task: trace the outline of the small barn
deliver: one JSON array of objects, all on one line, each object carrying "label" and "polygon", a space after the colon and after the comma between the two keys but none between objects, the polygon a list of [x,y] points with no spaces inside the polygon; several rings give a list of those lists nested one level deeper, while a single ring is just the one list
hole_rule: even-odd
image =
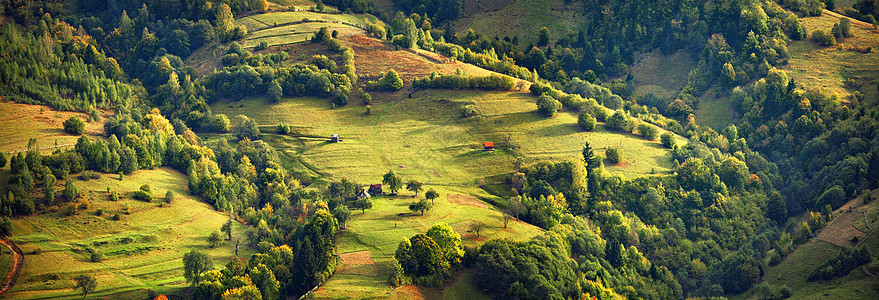
[{"label": "small barn", "polygon": [[373,184],[369,186],[368,193],[371,195],[380,195],[383,193],[381,184]]},{"label": "small barn", "polygon": [[493,142],[484,142],[484,150],[482,151],[494,151],[494,146]]},{"label": "small barn", "polygon": [[335,143],[340,142],[339,135],[340,134],[332,134],[330,138],[330,142]]}]

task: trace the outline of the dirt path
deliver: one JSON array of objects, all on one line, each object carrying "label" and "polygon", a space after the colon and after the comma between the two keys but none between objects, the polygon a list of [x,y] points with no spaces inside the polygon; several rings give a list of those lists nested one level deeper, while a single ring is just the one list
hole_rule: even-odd
[{"label": "dirt path", "polygon": [[13,256],[13,263],[12,268],[6,276],[2,282],[2,288],[0,288],[0,295],[1,295],[13,287],[19,276],[22,268],[24,259],[23,254],[17,245],[13,242],[9,240],[5,237],[0,237],[0,243],[1,243],[10,249]]}]

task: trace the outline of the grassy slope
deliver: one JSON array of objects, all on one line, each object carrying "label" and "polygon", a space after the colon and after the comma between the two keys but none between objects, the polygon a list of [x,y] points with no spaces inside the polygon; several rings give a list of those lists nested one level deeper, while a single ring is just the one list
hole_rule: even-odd
[{"label": "grassy slope", "polygon": [[[293,126],[298,133],[321,136],[338,133],[344,141],[338,144],[328,143],[321,139],[281,137],[266,137],[285,157],[313,166],[312,171],[339,179],[344,176],[362,183],[377,183],[389,168],[406,178],[418,179],[428,183],[459,184],[471,184],[478,178],[511,172],[516,158],[522,156],[526,161],[579,159],[583,141],[588,141],[597,149],[620,145],[626,158],[624,164],[606,167],[610,173],[637,176],[670,170],[669,152],[656,141],[647,141],[632,135],[613,133],[603,130],[601,126],[593,132],[584,132],[576,126],[576,116],[570,113],[560,113],[552,118],[544,118],[535,114],[534,97],[524,93],[426,90],[413,93],[411,99],[398,94],[375,95],[379,99],[373,103],[371,116],[364,115],[365,108],[353,104],[337,109],[330,109],[326,100],[305,98],[286,99],[279,104],[265,105],[263,99],[244,100],[244,108],[230,108],[223,102],[213,104],[212,111],[233,116],[244,114],[254,118],[258,123],[270,125],[282,122]],[[484,141],[502,142],[507,135],[518,150],[483,152],[480,145]],[[483,113],[482,117],[467,119],[458,118],[458,106],[472,104]]]},{"label": "grassy slope", "polygon": [[[374,207],[363,214],[359,211],[354,212],[348,228],[338,236],[338,253],[344,253],[368,250],[372,259],[376,262],[377,272],[371,272],[355,274],[336,274],[320,290],[312,295],[316,298],[336,298],[342,296],[355,298],[385,296],[404,298],[409,296],[389,287],[386,280],[389,275],[389,264],[400,241],[416,234],[426,232],[429,227],[438,222],[446,222],[462,235],[463,244],[474,244],[481,243],[489,239],[506,238],[517,240],[527,240],[543,231],[526,223],[512,220],[504,230],[500,212],[489,206],[479,207],[448,202],[447,195],[475,194],[483,196],[489,196],[475,187],[431,187],[437,189],[442,196],[435,201],[435,208],[424,215],[412,214],[407,206],[415,200],[410,196],[386,197],[373,198]],[[444,290],[434,289],[426,289],[420,294],[432,298],[445,297],[455,295],[472,294],[476,291],[466,278]],[[472,221],[482,221],[488,226],[477,240],[475,233],[466,232]],[[478,205],[482,203],[477,200],[472,199]]]},{"label": "grassy slope", "polygon": [[[71,135],[63,131],[63,122],[72,116],[77,116],[84,121],[88,118],[87,114],[81,113],[56,111],[46,106],[15,103],[6,101],[0,97],[0,129],[0,152],[5,152],[8,160],[10,157],[9,152],[26,150],[29,138],[36,138],[40,148],[54,146],[56,142],[60,145],[75,144],[78,136]],[[86,122],[86,134],[94,136],[103,134],[103,127],[101,122]],[[106,112],[102,112],[103,118],[110,115]],[[51,153],[53,150],[43,150],[42,153]]]},{"label": "grassy slope", "polygon": [[[874,276],[867,275],[862,268],[857,268],[846,276],[834,280],[813,282],[807,281],[808,276],[816,267],[837,254],[841,247],[831,243],[817,238],[824,230],[828,230],[835,223],[831,223],[821,231],[817,232],[813,240],[799,247],[776,266],[765,267],[763,280],[777,287],[784,285],[788,286],[793,292],[792,299],[879,299],[879,283]],[[863,199],[859,197],[838,210],[833,214],[838,216],[844,210],[850,210],[865,213],[866,218],[860,218],[853,223],[853,227],[868,234],[859,244],[869,248],[873,254],[879,252],[879,236],[866,225],[866,220],[870,220],[870,226],[875,230],[879,225],[879,202],[875,201],[863,205]],[[730,299],[758,299],[761,295],[756,295],[752,290],[742,294],[731,296]],[[840,218],[834,218],[833,222],[838,222]],[[879,190],[874,190],[872,194],[876,195]],[[836,231],[842,233],[845,231]]]},{"label": "grassy slope", "polygon": [[660,98],[666,99],[676,95],[687,84],[687,74],[696,64],[685,51],[679,51],[668,55],[664,55],[658,50],[639,55],[631,68],[631,71],[636,85],[635,96],[641,96],[651,93]]},{"label": "grassy slope", "polygon": [[582,22],[578,21],[584,18],[581,8],[582,4],[578,2],[566,6],[562,0],[518,0],[514,1],[494,0],[464,0],[464,16],[455,22],[455,30],[460,33],[470,28],[490,37],[498,36],[502,38],[506,36],[519,36],[519,46],[524,47],[530,43],[536,43],[539,28],[546,26],[550,33],[550,40],[554,41],[565,34],[570,30],[577,29]]},{"label": "grassy slope", "polygon": [[[859,90],[870,98],[877,97],[876,80],[879,76],[879,33],[873,26],[852,19],[852,31],[855,37],[840,39],[840,45],[829,47],[820,46],[808,40],[792,41],[789,46],[791,57],[789,64],[780,68],[788,73],[790,77],[810,88],[815,86],[822,87],[828,91],[838,93],[842,99],[847,99],[853,90]],[[826,11],[822,16],[803,18],[801,20],[809,32],[819,29],[829,33],[833,25],[839,22],[840,15]],[[865,54],[854,51],[844,50],[847,46],[873,47],[873,52]],[[850,85],[846,85],[846,80],[850,80]]]},{"label": "grassy slope", "polygon": [[[67,217],[59,213],[46,213],[31,217],[13,220],[15,229],[13,239],[25,254],[25,266],[21,276],[9,296],[22,299],[39,298],[76,298],[82,295],[73,289],[73,277],[82,274],[92,274],[98,279],[98,288],[94,296],[114,298],[143,298],[150,287],[161,293],[169,293],[184,287],[182,256],[192,249],[202,250],[211,255],[216,266],[226,263],[234,254],[234,244],[226,242],[212,250],[207,247],[206,238],[210,233],[217,230],[228,217],[215,211],[208,205],[188,195],[185,176],[173,170],[163,168],[155,170],[140,170],[119,181],[117,175],[106,175],[99,179],[88,182],[76,181],[77,186],[91,198],[92,208],[80,211],[77,215]],[[156,204],[130,200],[131,192],[146,183],[150,184],[154,195],[164,195],[167,190],[174,191],[178,196],[170,206],[160,207]],[[104,262],[97,263],[89,262],[87,254],[83,250],[87,245],[104,253]],[[108,185],[114,191],[125,192],[125,199],[118,202],[108,202],[106,189]],[[131,206],[132,214],[124,215],[120,221],[111,221],[110,214],[120,213],[125,202]],[[244,228],[236,223],[232,235],[242,235]],[[239,256],[248,257],[251,252],[242,246]],[[94,211],[99,208],[105,211],[104,216],[96,216]],[[40,249],[40,254],[32,254],[35,249]],[[127,243],[123,240],[127,238],[132,240]],[[51,279],[56,274],[59,279]]]}]

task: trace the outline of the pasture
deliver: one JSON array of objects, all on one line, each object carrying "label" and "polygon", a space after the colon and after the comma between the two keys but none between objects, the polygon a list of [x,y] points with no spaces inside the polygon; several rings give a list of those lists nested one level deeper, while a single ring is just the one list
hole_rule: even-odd
[{"label": "pasture", "polygon": [[[298,170],[335,179],[348,178],[364,184],[380,182],[381,176],[390,169],[407,179],[417,179],[427,183],[454,184],[474,184],[478,179],[512,172],[518,156],[528,163],[542,160],[561,161],[581,158],[582,143],[588,141],[601,155],[608,146],[621,146],[624,163],[606,165],[607,171],[629,177],[641,176],[671,171],[670,150],[664,149],[658,141],[648,141],[638,136],[606,131],[601,123],[593,132],[582,131],[576,124],[576,115],[564,111],[549,119],[536,115],[535,97],[525,93],[434,90],[413,91],[411,99],[404,93],[376,93],[370,114],[366,116],[364,107],[351,103],[344,107],[332,109],[326,100],[310,98],[283,99],[279,104],[268,104],[262,98],[248,99],[230,106],[228,102],[218,102],[212,105],[212,111],[233,117],[240,114],[247,115],[263,125],[273,125],[282,122],[292,126],[293,136],[266,135],[264,139],[275,147],[288,167],[308,167]],[[463,119],[458,110],[465,105],[472,105],[481,112],[481,116]],[[498,151],[482,152],[482,143],[487,141],[499,144]],[[331,134],[340,134],[343,143],[330,143],[326,141]],[[679,143],[686,143],[681,137]]]},{"label": "pasture", "polygon": [[[839,94],[840,99],[847,99],[853,91],[858,90],[866,94],[868,99],[877,97],[876,80],[879,75],[879,31],[873,26],[851,18],[853,37],[839,39],[837,45],[827,47],[818,45],[810,40],[791,41],[788,47],[791,57],[788,64],[778,68],[787,72],[789,76],[807,88],[817,87]],[[802,18],[800,19],[810,33],[815,30],[822,29],[829,34],[834,24],[839,22],[841,15],[825,10],[822,16]],[[852,47],[859,48],[873,47],[871,53],[863,53],[853,50]]]},{"label": "pasture", "polygon": [[[183,274],[182,256],[194,248],[212,255],[215,267],[220,267],[234,256],[234,241],[225,241],[214,249],[209,248],[206,241],[209,234],[218,230],[228,218],[194,197],[188,195],[186,175],[166,168],[154,170],[141,170],[126,176],[120,181],[118,175],[104,175],[99,179],[86,182],[72,179],[91,204],[88,209],[80,209],[76,215],[67,216],[51,207],[44,212],[31,217],[14,219],[14,234],[11,239],[16,242],[25,254],[24,268],[17,283],[7,296],[18,299],[51,298],[72,299],[81,297],[81,293],[73,289],[75,276],[83,274],[94,275],[98,282],[97,291],[89,297],[118,299],[122,298],[143,299],[150,288],[161,294],[176,292],[187,286]],[[177,198],[170,204],[159,206],[159,200],[145,202],[131,199],[131,193],[143,184],[150,184],[154,197],[163,198],[167,190],[174,191]],[[102,262],[91,262],[87,247],[104,254]],[[120,194],[120,201],[111,203],[108,199],[107,187]],[[243,235],[244,227],[236,222],[233,228],[233,240]],[[253,252],[242,243],[238,256],[247,257]],[[130,207],[130,214],[122,213],[126,205]],[[112,216],[118,213],[122,220],[114,221]],[[95,214],[98,209],[104,210],[102,215]]]},{"label": "pasture", "polygon": [[[87,122],[88,114],[75,112],[57,111],[45,106],[10,102],[0,97],[0,128],[5,129],[0,132],[0,152],[4,152],[9,160],[11,152],[26,151],[29,138],[36,138],[40,148],[47,147],[55,147],[56,143],[62,145],[75,144],[79,137],[68,133],[64,131],[62,123],[72,116],[77,116],[86,122],[85,133],[91,136],[103,135],[103,122]],[[102,111],[102,119],[111,115],[108,111]],[[45,149],[42,153],[51,153],[52,149]]]},{"label": "pasture", "polygon": [[[506,238],[523,241],[540,234],[543,230],[531,225],[514,219],[509,221],[507,228],[504,228],[501,212],[468,194],[488,198],[493,197],[475,187],[440,186],[427,186],[426,189],[435,188],[441,195],[435,202],[434,208],[423,215],[409,211],[408,205],[416,201],[408,190],[397,196],[373,197],[373,208],[365,211],[352,211],[352,218],[348,223],[348,228],[341,231],[337,238],[338,251],[342,257],[342,262],[336,274],[323,286],[311,295],[316,298],[330,298],[347,297],[356,298],[373,297],[410,298],[414,295],[420,295],[427,298],[442,298],[481,295],[470,283],[469,276],[465,271],[455,283],[444,289],[417,287],[408,287],[395,290],[387,285],[387,278],[390,274],[389,267],[399,242],[416,234],[425,232],[435,223],[444,222],[450,225],[461,235],[463,244],[475,245],[491,239],[502,239]],[[478,238],[475,232],[468,232],[468,227],[474,221],[481,221],[487,225]],[[356,259],[357,256],[363,256],[368,254],[367,259]],[[419,198],[423,198],[423,193],[419,193]]]}]

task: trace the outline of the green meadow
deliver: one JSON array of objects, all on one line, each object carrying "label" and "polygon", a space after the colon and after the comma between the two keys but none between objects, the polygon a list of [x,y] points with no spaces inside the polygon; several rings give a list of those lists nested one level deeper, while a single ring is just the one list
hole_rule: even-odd
[{"label": "green meadow", "polygon": [[[13,220],[15,233],[11,238],[25,253],[25,265],[20,277],[8,296],[17,299],[57,298],[62,299],[78,299],[82,297],[80,292],[73,289],[75,275],[93,274],[98,282],[98,289],[88,297],[144,299],[150,289],[162,294],[176,292],[187,286],[183,273],[182,256],[194,248],[210,254],[216,267],[226,264],[234,255],[234,241],[226,241],[212,249],[207,246],[207,235],[216,230],[229,218],[194,197],[188,195],[186,175],[169,169],[163,168],[154,170],[141,170],[126,176],[120,181],[118,175],[104,175],[99,179],[86,182],[71,178],[91,204],[89,208],[80,210],[74,216],[67,216],[50,207],[47,212],[32,217]],[[167,190],[173,191],[177,196],[171,204],[160,205],[160,200],[145,202],[131,199],[132,192],[149,183],[154,197],[163,198]],[[103,254],[102,262],[91,262],[87,247]],[[243,234],[244,226],[236,222],[233,228],[233,239]],[[107,187],[121,195],[118,202],[109,201]],[[254,252],[242,243],[238,256],[247,257]],[[130,214],[123,213],[125,205],[130,206]],[[118,213],[122,220],[114,221],[112,216]],[[102,215],[95,214],[98,209],[104,210]]]},{"label": "green meadow", "polygon": [[[368,116],[365,107],[352,103],[344,107],[332,109],[326,100],[309,98],[284,99],[279,104],[268,104],[261,98],[245,100],[239,103],[217,102],[212,107],[212,111],[233,117],[240,114],[247,115],[263,125],[274,125],[282,122],[291,126],[292,136],[264,135],[264,139],[275,147],[288,166],[317,175],[328,175],[336,179],[344,177],[366,184],[379,182],[383,174],[392,169],[406,179],[416,179],[429,183],[472,185],[480,179],[512,172],[519,156],[527,163],[543,160],[560,161],[580,158],[583,143],[587,141],[603,155],[605,147],[620,146],[625,160],[617,165],[607,163],[606,168],[610,173],[631,177],[668,172],[672,166],[669,150],[664,149],[658,141],[648,141],[638,136],[606,131],[601,124],[593,132],[585,132],[576,125],[576,115],[564,111],[549,119],[536,115],[536,98],[526,93],[429,90],[412,92],[412,99],[402,95],[377,95]],[[465,105],[474,105],[482,115],[463,119],[458,111]],[[495,142],[498,151],[484,152],[482,142]],[[340,134],[342,143],[327,143],[330,134]]]}]

